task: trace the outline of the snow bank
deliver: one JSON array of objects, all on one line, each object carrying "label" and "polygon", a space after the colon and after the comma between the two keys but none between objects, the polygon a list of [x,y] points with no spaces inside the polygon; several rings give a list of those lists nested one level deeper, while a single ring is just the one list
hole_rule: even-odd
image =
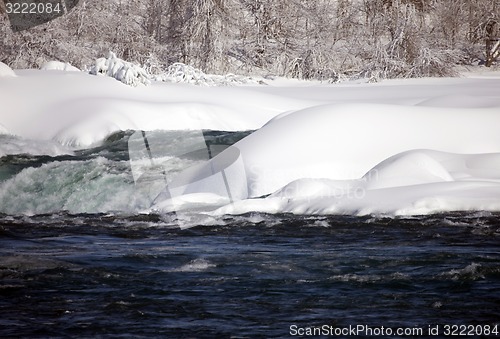
[{"label": "snow bank", "polygon": [[77,68],[66,62],[66,63],[58,61],[50,61],[46,63],[41,67],[41,70],[49,70],[68,71],[73,71],[77,72],[81,71]]},{"label": "snow bank", "polygon": [[259,91],[254,87],[203,87],[154,82],[149,86],[130,87],[108,77],[94,76],[81,72],[58,72],[21,70],[18,78],[1,78],[0,83],[0,124],[11,133],[31,140],[54,140],[64,145],[82,148],[99,143],[113,132],[130,129],[155,130],[182,130],[205,129],[234,131],[260,128],[270,119],[281,112],[303,108],[315,103],[307,100],[284,99],[280,96]]},{"label": "snow bank", "polygon": [[253,211],[273,213],[318,214],[384,215],[391,216],[418,215],[449,211],[466,211],[479,210],[500,211],[500,153],[472,155],[466,155],[426,150],[413,150],[396,155],[376,166],[361,178],[356,180],[300,179],[292,182],[265,198],[242,200],[226,205],[211,213],[212,215],[229,214],[241,214]]},{"label": "snow bank", "polygon": [[0,77],[16,77],[17,75],[15,73],[9,66],[2,62],[0,62]]},{"label": "snow bank", "polygon": [[[255,211],[271,213],[321,214],[369,214],[402,215],[423,214],[454,210],[500,210],[500,135],[497,130],[500,125],[499,108],[458,109],[454,108],[406,107],[376,104],[335,104],[305,109],[281,116],[234,145],[239,151],[244,162],[244,169],[231,173],[230,181],[236,186],[247,185],[247,197],[237,199],[211,214],[239,214]],[[191,182],[203,188],[204,175],[191,175]],[[210,190],[190,190],[189,194],[211,193],[223,190],[224,185]],[[155,205],[152,209],[170,211],[164,206],[171,206],[167,199]],[[176,205],[179,211],[193,206],[187,199],[181,205]],[[210,162],[216,161],[223,153]],[[206,199],[216,200],[207,195]]]},{"label": "snow bank", "polygon": [[[500,134],[497,129],[500,124],[500,116],[498,108],[459,109],[405,106],[378,104],[335,104],[318,106],[297,111],[272,121],[236,145],[240,149],[245,160],[248,179],[251,184],[250,197],[256,197],[271,193],[292,181],[302,178],[328,178],[337,180],[354,179],[360,178],[377,164],[396,154],[415,149],[429,149],[457,153],[477,153],[500,152]],[[439,169],[435,168],[436,175],[440,175]],[[417,162],[425,162],[422,156]]]},{"label": "snow bank", "polygon": [[[356,214],[411,215],[460,210],[500,210],[500,135],[497,130],[500,125],[500,97],[492,92],[499,89],[499,83],[488,82],[493,87],[481,93],[468,93],[474,100],[463,108],[456,102],[457,94],[445,93],[453,87],[457,92],[465,91],[468,86],[452,87],[449,83],[432,97],[427,97],[426,89],[392,99],[400,105],[382,103],[391,94],[404,92],[400,87],[374,86],[373,91],[383,95],[359,97],[359,101],[373,101],[362,103],[323,104],[278,115],[261,128],[236,144],[245,163],[245,169],[232,177],[232,182],[247,183],[248,198],[224,205],[210,215],[239,214],[255,211],[272,213],[321,214]],[[482,88],[483,83],[472,81],[471,90]],[[162,202],[152,208],[162,210],[168,203]],[[316,97],[328,88],[314,88]],[[342,95],[331,89],[332,98]],[[191,205],[187,200],[181,210],[185,210]],[[313,93],[306,88],[301,88],[302,92]]]}]

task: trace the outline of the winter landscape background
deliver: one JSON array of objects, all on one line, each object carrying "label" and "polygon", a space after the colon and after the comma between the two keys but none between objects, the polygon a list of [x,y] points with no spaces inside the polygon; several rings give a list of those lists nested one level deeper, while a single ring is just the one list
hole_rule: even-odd
[{"label": "winter landscape background", "polygon": [[498,28],[500,6],[497,0],[456,1],[452,0],[276,0],[272,1],[256,0],[124,0],[116,1],[81,1],[71,12],[48,23],[25,31],[14,33],[9,28],[6,15],[0,15],[0,60],[13,68],[38,68],[51,59],[67,62],[81,69],[91,66],[96,58],[107,56],[109,51],[114,51],[119,58],[142,65],[153,74],[158,74],[174,62],[181,62],[200,69],[208,73],[254,75],[272,75],[310,79],[337,80],[340,76],[381,78],[456,75],[453,66],[485,63],[493,47],[491,40],[499,37]]}]

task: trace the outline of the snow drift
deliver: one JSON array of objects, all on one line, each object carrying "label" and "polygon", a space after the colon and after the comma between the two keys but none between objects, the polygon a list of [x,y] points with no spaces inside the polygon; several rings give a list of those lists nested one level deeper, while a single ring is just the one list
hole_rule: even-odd
[{"label": "snow drift", "polygon": [[244,200],[220,208],[212,214],[239,214],[255,211],[272,213],[285,212],[299,214],[309,214],[398,215],[418,215],[449,211],[460,211],[481,210],[500,211],[500,153],[467,155],[425,150],[413,150],[398,154],[380,163],[359,179],[347,180],[319,179],[297,179],[265,198]]},{"label": "snow drift", "polygon": [[[420,107],[373,104],[335,104],[318,106],[297,111],[272,121],[236,145],[241,151],[246,164],[246,169],[251,185],[250,196],[255,197],[271,193],[293,180],[304,178],[328,178],[339,180],[360,178],[367,172],[379,163],[398,153],[416,149],[428,149],[456,153],[485,153],[500,152],[500,134],[497,129],[500,124],[500,116],[498,108],[467,109]],[[399,171],[403,176],[407,169]]]},{"label": "snow drift", "polygon": [[2,62],[0,62],[0,77],[16,77],[16,75],[15,73],[9,66]]}]

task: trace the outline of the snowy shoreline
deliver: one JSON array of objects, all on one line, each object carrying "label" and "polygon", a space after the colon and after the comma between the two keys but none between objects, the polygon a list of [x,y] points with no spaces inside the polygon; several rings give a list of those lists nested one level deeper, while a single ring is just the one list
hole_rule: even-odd
[{"label": "snowy shoreline", "polygon": [[[228,178],[238,186],[246,186],[245,195],[234,199],[227,185],[227,174],[223,167],[211,176],[225,176],[229,200],[220,195],[221,182],[192,170],[192,182],[184,183],[185,193],[177,189],[174,198],[182,202],[172,207],[171,201],[156,201],[149,211],[187,211],[200,208],[200,201],[209,206],[212,214],[239,214],[252,211],[306,214],[368,214],[409,215],[461,210],[477,210],[500,211],[500,73],[470,73],[461,78],[386,80],[376,84],[349,82],[335,84],[279,79],[268,81],[268,86],[258,85],[207,87],[153,81],[149,86],[130,87],[110,78],[76,72],[52,70],[21,70],[10,72],[3,70],[0,80],[0,134],[12,134],[0,147],[0,156],[25,153],[41,155],[71,154],[73,150],[99,145],[106,137],[120,130],[209,130],[232,131],[258,130],[233,146],[240,152],[243,165]],[[217,163],[217,157],[205,164]]]}]

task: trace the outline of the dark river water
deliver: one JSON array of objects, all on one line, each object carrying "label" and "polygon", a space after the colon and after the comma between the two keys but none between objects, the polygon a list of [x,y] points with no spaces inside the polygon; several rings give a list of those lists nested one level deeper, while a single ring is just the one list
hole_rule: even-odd
[{"label": "dark river water", "polygon": [[214,225],[179,229],[172,215],[152,215],[114,216],[103,214],[48,214],[29,217],[0,215],[0,337],[79,338],[271,338],[316,334],[320,337],[341,337],[354,336],[347,330],[360,329],[355,335],[369,337],[429,337],[432,333],[443,337],[451,330],[468,330],[464,338],[499,337],[500,315],[500,215],[483,212],[446,214],[423,217],[387,219],[383,218],[323,217],[253,214],[222,218]]}]

